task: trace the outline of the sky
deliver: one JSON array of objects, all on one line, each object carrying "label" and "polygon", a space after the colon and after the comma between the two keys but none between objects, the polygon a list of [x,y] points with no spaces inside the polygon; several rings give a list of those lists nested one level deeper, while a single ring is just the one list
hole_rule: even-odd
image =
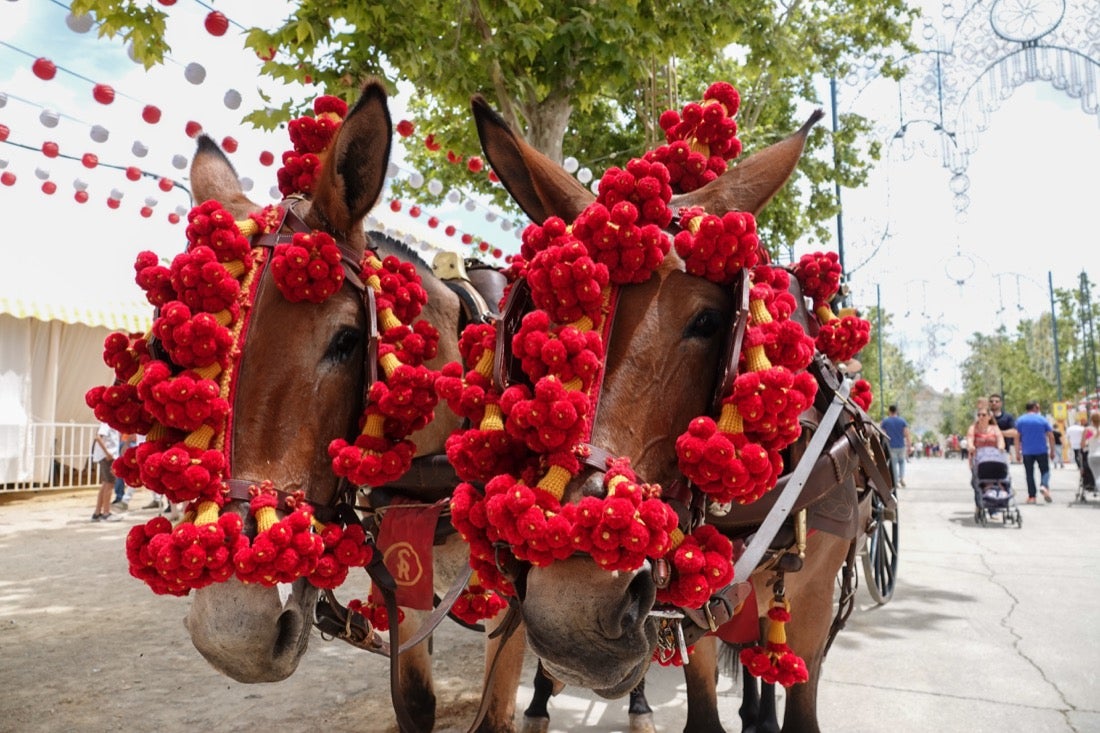
[{"label": "sky", "polygon": [[[184,245],[182,226],[167,222],[170,212],[187,210],[191,203],[182,187],[161,191],[157,179],[168,177],[184,185],[194,143],[183,130],[190,119],[219,141],[228,135],[238,139],[238,151],[230,156],[241,176],[253,182],[249,195],[260,203],[275,202],[271,192],[278,164],[265,168],[258,159],[264,149],[278,157],[289,145],[284,132],[257,133],[239,123],[245,111],[259,105],[260,92],[276,103],[311,99],[319,90],[265,81],[258,76],[259,60],[242,49],[240,28],[234,25],[219,39],[203,29],[203,20],[212,6],[238,24],[273,26],[287,16],[287,2],[268,0],[218,0],[213,6],[194,0],[179,0],[168,9],[169,62],[148,72],[130,60],[122,41],[97,38],[95,29],[77,33],[66,22],[68,3],[62,0],[5,0],[0,2],[0,124],[10,127],[8,144],[0,143],[0,175],[8,170],[18,178],[13,186],[0,186],[0,212],[20,212],[34,229],[29,238],[5,236],[0,242],[6,256],[20,249],[33,255],[22,268],[0,267],[0,296],[47,297],[75,302],[140,302],[130,264],[138,250],[151,249],[166,258]],[[925,133],[930,154],[917,144],[922,130],[912,129],[902,145],[889,136],[899,116],[897,87],[880,82],[859,93],[841,86],[838,110],[857,111],[880,122],[887,151],[865,190],[842,190],[845,263],[850,277],[853,304],[866,311],[879,305],[894,318],[887,337],[924,371],[932,388],[961,390],[958,362],[967,355],[966,338],[1050,310],[1049,279],[1058,288],[1075,288],[1084,268],[1096,279],[1100,256],[1096,255],[1097,186],[1091,180],[1100,169],[1100,120],[1083,112],[1079,103],[1043,81],[1019,86],[990,117],[968,162],[969,203],[964,216],[955,214],[951,173],[941,165],[935,134]],[[428,251],[435,247],[466,250],[456,238],[441,234],[447,224],[480,236],[507,252],[518,249],[517,228],[477,200],[462,197],[436,212],[425,212],[419,219],[389,210],[387,195],[375,210],[376,224]],[[96,154],[103,165],[86,169],[79,160],[48,159],[40,152],[43,141],[57,141],[63,155]],[[47,56],[60,68],[53,81],[43,81],[31,73],[34,57]],[[394,172],[403,179],[416,174],[404,164],[403,144],[417,144],[420,135],[396,141]],[[92,100],[91,88],[97,81],[113,85],[117,97],[109,106]],[[155,175],[133,182],[105,164],[134,165]],[[142,106],[154,103],[164,114],[156,126],[141,120]],[[201,84],[188,82],[187,64],[200,63],[206,72]],[[390,100],[395,123],[402,118],[407,90]],[[46,109],[60,113],[59,125],[47,129],[39,119]],[[86,183],[90,201],[80,205],[73,198],[77,182]],[[234,89],[242,98],[239,110],[225,106],[225,93]],[[89,131],[98,124],[110,133],[106,142],[94,142]],[[57,185],[52,197],[40,192],[44,174]],[[117,211],[105,203],[115,189],[123,195]],[[433,231],[425,225],[429,213],[436,214],[442,223]],[[154,213],[147,219],[138,210],[150,203]],[[135,141],[149,153],[135,156]]]}]

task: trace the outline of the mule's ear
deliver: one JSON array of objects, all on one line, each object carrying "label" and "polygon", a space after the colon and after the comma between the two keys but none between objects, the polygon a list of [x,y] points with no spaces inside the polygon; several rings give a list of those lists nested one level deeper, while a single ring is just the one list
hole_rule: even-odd
[{"label": "mule's ear", "polygon": [[752,154],[710,183],[695,191],[673,197],[670,204],[674,211],[679,207],[692,206],[701,206],[709,213],[719,215],[735,210],[751,212],[756,216],[792,175],[802,154],[806,140],[812,127],[824,116],[823,110],[817,109],[799,130],[785,139]]},{"label": "mule's ear", "polygon": [[481,95],[472,97],[473,112],[483,151],[497,176],[515,201],[535,223],[541,224],[551,216],[558,216],[570,224],[596,196],[548,157],[531,146],[511,129],[499,114],[494,111]]},{"label": "mule's ear", "polygon": [[389,161],[392,138],[392,127],[384,87],[376,79],[367,82],[360,97],[343,122],[324,163],[314,190],[312,213],[318,213],[333,228],[333,234],[345,235],[364,218],[377,201],[382,190]]},{"label": "mule's ear", "polygon": [[245,213],[257,207],[244,194],[236,171],[220,147],[207,135],[203,134],[198,137],[197,149],[192,161],[190,178],[194,203],[199,204],[212,199],[220,202],[222,206],[239,218],[243,219]]}]

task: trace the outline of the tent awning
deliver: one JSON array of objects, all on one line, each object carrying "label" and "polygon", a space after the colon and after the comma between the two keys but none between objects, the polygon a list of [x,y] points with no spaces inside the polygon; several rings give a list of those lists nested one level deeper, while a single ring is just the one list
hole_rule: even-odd
[{"label": "tent awning", "polygon": [[84,306],[61,302],[50,302],[0,295],[0,314],[8,314],[18,318],[33,318],[43,321],[57,320],[68,324],[81,324],[94,327],[104,327],[114,330],[130,332],[147,332],[152,323],[152,306],[146,301],[108,302],[99,303],[94,306]]}]

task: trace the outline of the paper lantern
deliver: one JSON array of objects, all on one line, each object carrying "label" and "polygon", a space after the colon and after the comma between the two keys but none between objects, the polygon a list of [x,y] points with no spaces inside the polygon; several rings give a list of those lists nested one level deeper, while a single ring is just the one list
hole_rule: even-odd
[{"label": "paper lantern", "polygon": [[467,199],[464,203],[464,207],[467,211],[472,212],[476,209],[476,202],[472,199]]},{"label": "paper lantern", "polygon": [[125,169],[125,174],[127,179],[131,181],[138,181],[141,177],[141,170],[134,166],[130,166]]},{"label": "paper lantern", "polygon": [[234,110],[238,109],[240,107],[242,100],[241,94],[236,89],[229,89],[225,94],[223,98],[223,102],[227,108]]},{"label": "paper lantern", "polygon": [[158,186],[162,191],[166,192],[170,192],[174,186],[174,182],[170,178],[161,177],[158,182]]},{"label": "paper lantern", "polygon": [[415,129],[413,123],[403,118],[397,125],[396,128],[397,132],[403,137],[408,137],[414,133]]},{"label": "paper lantern", "polygon": [[113,188],[110,193],[110,197],[114,199],[121,200],[124,196],[123,192],[119,189]]},{"label": "paper lantern", "polygon": [[275,200],[282,200],[282,194],[278,187],[279,186],[272,186],[269,190],[269,197]]},{"label": "paper lantern", "polygon": [[135,140],[133,144],[131,149],[133,154],[137,157],[145,157],[148,153],[148,149],[146,145],[140,141]]},{"label": "paper lantern", "polygon": [[47,195],[52,195],[57,191],[57,186],[55,182],[48,180],[42,183],[41,190]]},{"label": "paper lantern", "polygon": [[424,183],[424,179],[422,175],[418,172],[413,172],[410,176],[408,181],[409,185],[413,188],[420,188]]},{"label": "paper lantern", "polygon": [[399,170],[395,163],[389,162],[387,166],[387,170],[385,176],[388,179],[392,179],[397,177]]},{"label": "paper lantern", "polygon": [[10,128],[5,125],[0,124],[0,142],[7,140],[10,134]]},{"label": "paper lantern", "polygon": [[478,156],[471,156],[467,162],[467,167],[470,172],[474,173],[478,173],[483,169],[484,165],[482,159]]},{"label": "paper lantern", "polygon": [[174,224],[178,224],[180,220],[180,215],[175,212],[170,212],[167,216],[169,223]]},{"label": "paper lantern", "polygon": [[171,6],[175,4],[177,0],[158,0],[158,2],[162,5],[167,6]]},{"label": "paper lantern", "polygon": [[119,209],[121,203],[120,200],[113,198],[108,198],[106,203],[108,207],[115,210]]},{"label": "paper lantern", "polygon": [[562,165],[566,172],[573,174],[578,170],[579,164],[577,158],[570,156],[564,159]]},{"label": "paper lantern", "polygon": [[438,218],[434,216],[430,216],[428,220],[428,226],[433,229],[437,228],[440,222]]},{"label": "paper lantern", "polygon": [[273,164],[274,160],[274,154],[267,150],[261,152],[259,159],[260,163],[264,166],[269,166]]},{"label": "paper lantern", "polygon": [[254,186],[254,183],[252,179],[248,177],[241,177],[239,181],[242,191],[246,192],[250,192]]},{"label": "paper lantern", "polygon": [[468,233],[464,233],[461,238],[461,243],[468,245],[473,242],[473,236]]},{"label": "paper lantern", "polygon": [[410,208],[408,212],[410,216],[414,218],[418,218],[421,214],[421,210],[419,206],[414,205]]},{"label": "paper lantern", "polygon": [[50,60],[43,57],[39,57],[32,63],[32,72],[39,78],[46,81],[51,80],[55,77],[57,69],[55,64]]},{"label": "paper lantern", "polygon": [[150,196],[145,198],[144,203],[145,206],[154,207],[158,204],[158,200]]},{"label": "paper lantern", "polygon": [[75,190],[80,191],[86,191],[88,184],[82,179],[78,178],[74,180],[73,184]]},{"label": "paper lantern", "polygon": [[576,174],[577,180],[583,184],[587,184],[591,181],[593,177],[593,173],[589,168],[585,167],[578,170]]},{"label": "paper lantern", "polygon": [[39,119],[42,125],[48,128],[54,128],[58,125],[60,117],[58,113],[52,110],[45,109],[39,114]]},{"label": "paper lantern", "polygon": [[89,198],[89,195],[86,190],[79,190],[74,193],[74,198],[77,202],[82,204],[87,202]]},{"label": "paper lantern", "polygon": [[458,191],[452,188],[448,193],[446,199],[451,203],[458,203],[461,197]]},{"label": "paper lantern", "polygon": [[87,14],[76,15],[70,12],[65,19],[67,27],[72,31],[80,34],[85,33],[90,30],[94,22],[92,16]]},{"label": "paper lantern", "polygon": [[81,161],[85,168],[94,169],[98,164],[98,157],[93,153],[86,153],[82,156]]},{"label": "paper lantern", "polygon": [[180,170],[184,170],[188,165],[188,159],[184,156],[180,154],[175,154],[172,159],[172,166]]},{"label": "paper lantern", "polygon": [[193,84],[198,85],[202,84],[206,76],[206,70],[202,65],[196,62],[190,62],[185,68],[184,74],[187,81]]},{"label": "paper lantern", "polygon": [[159,122],[161,118],[161,110],[157,107],[153,105],[145,105],[142,111],[142,117],[144,121],[150,124],[155,124]]},{"label": "paper lantern", "polygon": [[109,137],[109,131],[101,125],[96,124],[90,129],[90,136],[92,140],[98,143],[103,143],[107,141]]},{"label": "paper lantern", "polygon": [[395,212],[395,213],[400,211],[402,207],[402,203],[398,200],[392,200],[390,203],[390,207],[391,211]]},{"label": "paper lantern", "polygon": [[36,177],[40,180],[48,180],[50,175],[49,171],[38,166],[35,171]]},{"label": "paper lantern", "polygon": [[8,160],[3,158],[0,158],[0,170],[2,170],[6,168],[8,164]]},{"label": "paper lantern", "polygon": [[16,175],[10,171],[5,170],[0,176],[0,183],[6,186],[12,186],[16,183],[17,179]]},{"label": "paper lantern", "polygon": [[105,105],[111,104],[114,100],[115,96],[115,91],[110,85],[99,83],[93,87],[93,98],[98,102]]},{"label": "paper lantern", "polygon": [[456,233],[456,227],[453,225],[448,225],[444,231],[447,236],[454,236]]},{"label": "paper lantern", "polygon": [[442,183],[437,179],[432,178],[428,183],[428,189],[430,194],[434,196],[439,196],[442,192]]},{"label": "paper lantern", "polygon": [[205,17],[204,25],[207,31],[212,35],[218,37],[222,36],[226,33],[229,24],[226,16],[222,13],[218,11],[212,11]]},{"label": "paper lantern", "polygon": [[140,215],[144,218],[149,218],[152,216],[153,210],[150,206],[143,206],[140,210]]},{"label": "paper lantern", "polygon": [[193,120],[189,120],[185,126],[185,132],[188,137],[194,138],[201,133],[203,129],[201,124]]},{"label": "paper lantern", "polygon": [[229,135],[222,140],[221,146],[226,153],[235,153],[238,148],[238,141]]}]

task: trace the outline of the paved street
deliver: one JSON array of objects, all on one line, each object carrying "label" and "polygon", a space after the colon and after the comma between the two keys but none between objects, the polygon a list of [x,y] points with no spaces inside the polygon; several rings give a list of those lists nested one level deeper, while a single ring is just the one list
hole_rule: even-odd
[{"label": "paved street", "polygon": [[[958,460],[926,459],[910,463],[901,501],[900,572],[894,599],[877,607],[863,587],[857,593],[857,606],[826,660],[819,698],[822,729],[848,733],[922,733],[926,731],[1082,733],[1100,730],[1097,671],[1100,661],[1100,531],[1100,500],[1075,505],[1076,473],[1066,468],[1054,473],[1054,503],[1022,507],[1023,527],[975,526],[966,464]],[[127,575],[121,543],[129,526],[149,519],[150,512],[133,511],[112,526],[87,522],[94,494],[87,492],[0,502],[0,700],[0,731],[209,731],[296,730],[321,726],[332,733],[393,731],[385,659],[315,637],[299,670],[285,682],[245,686],[215,673],[195,651],[179,621],[188,600],[155,596]],[[475,706],[480,639],[447,622],[436,633],[436,674],[441,710],[452,711],[441,731],[464,731]],[[568,689],[551,702],[552,731],[624,732],[627,720],[625,699],[610,702]],[[660,732],[677,733],[684,728],[683,680],[680,670],[652,669],[646,686]],[[738,730],[739,688],[723,677],[721,705],[729,733]],[[1014,465],[1012,478],[1019,493],[1026,496],[1021,466]],[[518,694],[521,711],[532,690],[527,683]],[[529,657],[524,679],[530,681],[534,662]],[[465,656],[469,665],[452,665]]]},{"label": "paved street", "polygon": [[[908,464],[907,488],[902,489],[899,580],[892,601],[877,607],[863,588],[857,592],[857,607],[826,659],[820,691],[820,715],[823,731],[918,733],[929,731],[1042,731],[1046,733],[1100,731],[1098,668],[1100,664],[1100,501],[1075,505],[1076,472],[1067,468],[1053,472],[1053,504],[1022,505],[1023,527],[975,526],[967,464],[957,459],[921,459]],[[568,697],[568,689],[551,710],[554,731],[577,730],[622,731],[626,706],[588,698]],[[671,693],[683,687],[679,670],[652,671],[646,683],[660,731],[682,730],[682,698]],[[724,720],[737,721],[738,689],[723,698]],[[1021,465],[1012,465],[1012,480],[1022,501],[1027,494]]]}]

